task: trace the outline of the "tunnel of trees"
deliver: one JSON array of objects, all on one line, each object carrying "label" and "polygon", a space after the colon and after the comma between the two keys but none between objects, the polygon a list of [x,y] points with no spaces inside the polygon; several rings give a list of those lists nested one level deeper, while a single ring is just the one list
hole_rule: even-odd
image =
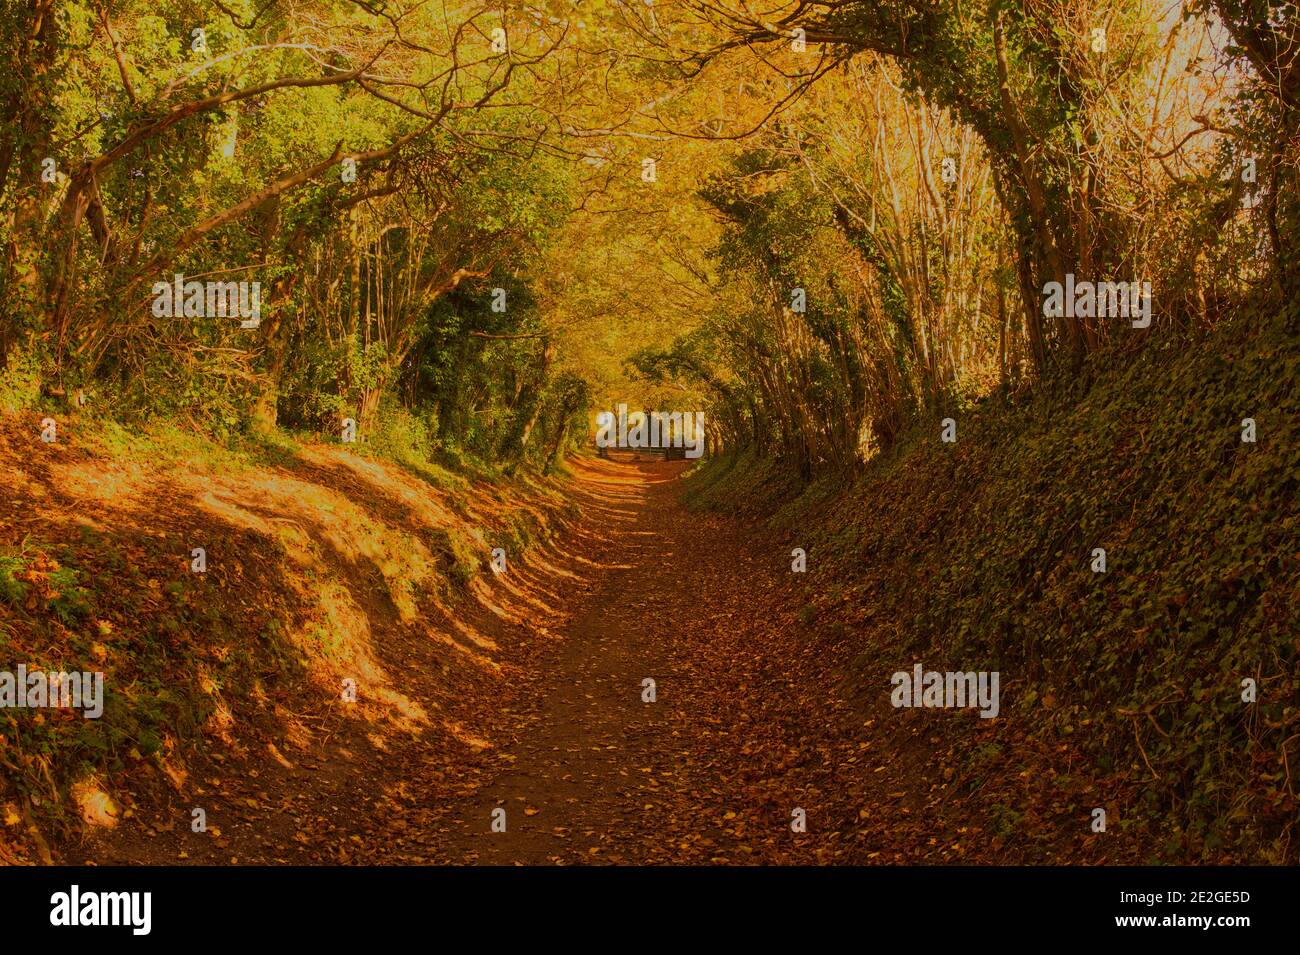
[{"label": "tunnel of trees", "polygon": [[[216,434],[279,426],[331,433],[350,417],[363,437],[400,426],[412,441],[506,465],[548,464],[591,433],[591,416],[634,380],[645,394],[707,405],[716,446],[782,457],[804,474],[853,466],[891,443],[915,418],[981,395],[1094,376],[1100,356],[1190,340],[1248,310],[1264,322],[1296,298],[1298,55],[1295,5],[1221,0],[1164,5],[1134,0],[954,3],[792,2],[760,16],[741,3],[594,1],[456,6],[405,2],[26,0],[5,5],[0,130],[0,363],[14,399],[95,402],[121,416],[169,415]],[[1101,315],[1044,316],[1043,287],[1073,280],[1150,282],[1152,323],[1140,329]],[[257,282],[261,300],[257,323],[150,307],[174,276],[201,282]]]},{"label": "tunnel of trees", "polygon": [[[114,850],[172,864],[201,843],[205,861],[520,861],[473,804],[490,763],[516,788],[491,795],[533,832],[526,859],[689,861],[1295,861],[1297,815],[1300,351],[1300,21],[1295,3],[1259,0],[601,0],[4,0],[0,5],[0,820],[0,861],[80,857],[84,827],[111,828],[110,796],[141,797]],[[988,719],[895,712],[887,681],[923,667],[1005,675],[1006,705]],[[103,720],[21,712],[5,700],[12,660],[108,672]],[[661,455],[606,452],[598,423],[628,407],[684,439]],[[228,800],[228,845],[176,821],[174,794],[209,786]],[[1105,841],[1083,819],[1102,806],[1120,807]]]}]

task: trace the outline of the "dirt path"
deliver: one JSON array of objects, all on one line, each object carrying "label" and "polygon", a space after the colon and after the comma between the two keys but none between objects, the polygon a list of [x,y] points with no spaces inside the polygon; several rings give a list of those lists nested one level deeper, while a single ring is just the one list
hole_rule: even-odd
[{"label": "dirt path", "polygon": [[[254,735],[237,759],[217,753],[195,761],[185,795],[166,791],[135,806],[134,820],[65,853],[67,861],[130,862],[430,864],[677,863],[801,863],[962,857],[929,838],[921,810],[934,773],[908,764],[906,740],[840,698],[843,667],[853,636],[811,627],[801,617],[804,576],[789,573],[790,542],[770,540],[738,522],[689,512],[680,501],[682,462],[588,462],[580,467],[573,491],[582,515],[552,547],[514,567],[459,619],[488,646],[518,648],[522,662],[472,682],[448,683],[446,646],[395,631],[376,641],[386,671],[399,678],[400,689],[436,717],[415,734],[381,736],[362,721],[328,721],[301,750]],[[215,833],[194,834],[187,825],[191,805],[207,806]],[[505,831],[493,831],[493,812],[504,809]],[[655,680],[655,700],[644,701],[645,679]],[[806,832],[791,825],[806,817]]]},{"label": "dirt path", "polygon": [[[674,729],[674,716],[679,714],[666,630],[691,625],[695,582],[673,578],[673,551],[681,546],[689,522],[673,495],[672,479],[681,465],[630,465],[639,480],[624,486],[623,501],[603,514],[603,520],[618,524],[613,546],[584,584],[584,591],[569,595],[581,605],[563,635],[562,648],[533,688],[537,703],[516,745],[498,755],[499,771],[459,805],[425,807],[439,835],[427,844],[439,857],[502,864],[593,860],[620,861],[645,852],[654,840],[637,821],[658,798],[674,767],[690,759]],[[499,807],[505,809],[505,833],[491,831],[492,812]],[[655,702],[646,702],[645,679],[654,680]]]},{"label": "dirt path", "polygon": [[[851,824],[855,817],[825,760],[826,712],[837,707],[830,686],[796,685],[809,658],[787,656],[788,641],[765,642],[772,629],[791,628],[798,601],[790,599],[789,565],[776,547],[757,548],[736,523],[688,512],[679,501],[681,464],[643,463],[624,464],[619,484],[608,489],[619,503],[592,518],[613,532],[591,573],[569,594],[577,613],[563,629],[561,648],[532,685],[533,704],[513,744],[492,755],[472,793],[448,803],[431,797],[413,809],[404,830],[419,832],[421,849],[436,861],[505,864],[829,860],[845,851],[825,823]],[[797,805],[813,816],[808,835],[791,831],[792,812]],[[505,809],[505,832],[492,832],[492,811]],[[842,707],[835,714],[838,730],[855,717]],[[654,679],[654,702],[646,701],[645,679]],[[809,689],[818,697],[815,707],[806,705]]]}]

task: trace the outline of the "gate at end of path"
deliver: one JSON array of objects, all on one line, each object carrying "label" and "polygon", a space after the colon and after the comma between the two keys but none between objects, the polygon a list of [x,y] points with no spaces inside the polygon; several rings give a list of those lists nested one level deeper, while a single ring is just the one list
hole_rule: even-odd
[{"label": "gate at end of path", "polygon": [[649,460],[660,461],[685,460],[687,455],[685,447],[643,448],[613,448],[597,446],[597,456],[604,459],[624,462]]}]

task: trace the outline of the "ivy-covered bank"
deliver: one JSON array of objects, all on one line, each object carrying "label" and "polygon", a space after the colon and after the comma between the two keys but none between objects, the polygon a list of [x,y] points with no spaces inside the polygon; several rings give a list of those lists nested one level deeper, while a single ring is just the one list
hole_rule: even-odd
[{"label": "ivy-covered bank", "polygon": [[[1133,861],[1294,863],[1300,769],[1300,532],[1296,501],[1300,467],[1300,345],[1280,320],[1260,316],[1189,348],[1149,349],[1130,359],[1104,355],[1075,387],[1048,389],[1015,406],[996,396],[955,413],[957,440],[943,443],[939,418],[916,427],[892,454],[869,461],[858,475],[828,477],[808,486],[770,462],[751,457],[706,463],[693,477],[690,498],[697,507],[765,512],[774,538],[807,551],[808,627],[841,629],[857,656],[843,661],[854,694],[868,702],[888,699],[890,673],[914,666],[1001,672],[1003,732],[991,743],[955,749],[954,777],[965,790],[997,793],[1000,782],[1028,772],[1044,781],[1063,824],[1085,827],[1094,806],[1107,809],[1110,833],[1128,841]],[[989,802],[1007,839],[1034,838],[1016,826],[1024,807],[996,802]],[[948,712],[930,724],[944,738],[971,731]]]}]

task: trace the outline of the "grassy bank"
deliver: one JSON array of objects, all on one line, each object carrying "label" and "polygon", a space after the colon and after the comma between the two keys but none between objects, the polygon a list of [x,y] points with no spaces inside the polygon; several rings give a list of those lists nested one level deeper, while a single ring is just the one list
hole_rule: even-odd
[{"label": "grassy bank", "polygon": [[[573,511],[558,482],[521,473],[508,481],[483,466],[434,459],[391,434],[372,445],[349,445],[305,435],[245,438],[222,445],[170,426],[123,426],[64,409],[57,412],[57,441],[41,441],[42,412],[10,412],[0,426],[0,670],[103,671],[106,697],[102,718],[88,719],[69,709],[0,709],[0,862],[58,858],[57,844],[90,827],[114,825],[140,792],[156,786],[182,794],[203,780],[189,779],[194,758],[223,748],[239,754],[321,734],[321,727],[352,721],[374,736],[421,731],[435,738],[467,735],[460,700],[479,701],[530,648],[499,645],[472,624],[466,606],[487,600],[482,583],[494,548],[504,548],[512,569],[527,565],[527,551],[552,537]],[[416,702],[397,648],[416,641],[437,644],[436,713]],[[357,702],[342,699],[350,680]]]},{"label": "grassy bank", "polygon": [[[939,416],[918,425],[890,453],[870,461],[860,475],[826,477],[806,486],[771,462],[744,456],[710,463],[693,474],[687,497],[692,506],[764,516],[774,538],[807,551],[808,627],[842,629],[859,652],[843,664],[853,693],[867,701],[888,700],[890,674],[921,661],[927,669],[1000,671],[1004,730],[993,742],[954,748],[953,801],[980,790],[980,805],[1004,839],[1032,841],[1026,811],[999,782],[1033,777],[1060,826],[1087,827],[1092,809],[1105,807],[1116,860],[1296,862],[1300,774],[1300,543],[1296,496],[1300,480],[1300,345],[1278,322],[1261,329],[1227,329],[1193,349],[1104,358],[1072,387],[1046,390],[1014,405],[998,397],[956,412],[957,441],[943,444]],[[969,722],[938,712],[933,732],[952,739],[969,732]],[[1258,702],[1243,702],[1244,680],[1254,680]],[[1255,420],[1255,442],[1242,441],[1245,418]],[[1098,572],[1097,549],[1105,549],[1105,572]]]}]

